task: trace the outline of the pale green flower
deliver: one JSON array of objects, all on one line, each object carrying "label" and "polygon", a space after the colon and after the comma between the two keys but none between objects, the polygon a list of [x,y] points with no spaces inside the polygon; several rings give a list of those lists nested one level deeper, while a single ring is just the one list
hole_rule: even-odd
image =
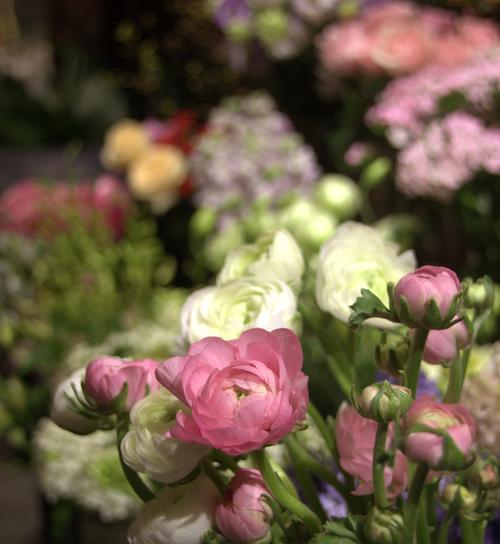
[{"label": "pale green flower", "polygon": [[[387,305],[389,301],[386,289],[388,282],[396,282],[405,274],[415,269],[416,261],[413,251],[409,251],[399,254],[397,245],[387,241],[374,229],[360,223],[349,221],[340,226],[333,237],[321,247],[316,282],[316,300],[322,310],[347,323],[352,310],[350,307],[361,293],[362,288],[369,289]],[[384,328],[393,326],[389,321],[381,319],[370,319],[366,323]]]},{"label": "pale green flower", "polygon": [[316,200],[331,211],[340,220],[350,219],[356,216],[361,206],[362,197],[360,188],[354,181],[347,177],[339,174],[329,174],[322,177],[316,186],[314,194]]},{"label": "pale green flower", "polygon": [[223,285],[242,277],[257,277],[262,279],[281,280],[287,283],[295,290],[299,290],[304,269],[304,259],[300,249],[292,235],[286,229],[281,229],[274,233],[262,236],[255,243],[244,245],[231,252],[226,258],[225,263],[217,278],[217,285]]},{"label": "pale green flower", "polygon": [[196,291],[188,298],[183,308],[181,316],[181,328],[184,339],[191,343],[195,342],[209,336],[216,336],[227,340],[239,337],[242,332],[251,328],[258,327],[268,330],[283,328],[297,329],[300,323],[297,311],[297,300],[293,291],[285,282],[277,280],[268,280],[252,277],[233,281],[225,285],[206,287]]},{"label": "pale green flower", "polygon": [[135,404],[130,414],[131,424],[131,429],[124,438],[121,445],[122,456],[127,464],[137,472],[145,472],[155,480],[166,483],[174,483],[186,477],[195,469],[202,457],[209,453],[210,447],[186,442],[165,436],[168,430],[174,425],[177,412],[183,409],[182,403],[167,390],[163,389],[151,394]]}]

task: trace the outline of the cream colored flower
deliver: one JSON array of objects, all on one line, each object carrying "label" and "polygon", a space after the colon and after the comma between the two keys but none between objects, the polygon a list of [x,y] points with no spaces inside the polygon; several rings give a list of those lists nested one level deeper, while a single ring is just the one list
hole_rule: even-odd
[{"label": "cream colored flower", "polygon": [[200,475],[197,479],[188,484],[172,488],[166,487],[160,491],[155,499],[145,504],[128,532],[128,544],[198,544],[202,539],[203,535],[211,529],[213,522],[215,507],[220,497],[215,485],[204,475]]},{"label": "cream colored flower", "polygon": [[167,431],[174,425],[177,412],[183,409],[182,403],[164,388],[149,395],[134,405],[130,413],[131,429],[124,438],[121,445],[121,450],[124,460],[128,466],[137,472],[145,472],[155,480],[166,483],[174,483],[186,477],[195,469],[202,457],[208,453],[210,448],[206,446],[185,442],[166,436]]},{"label": "cream colored flower", "polygon": [[111,127],[106,134],[103,147],[101,151],[101,160],[104,166],[112,170],[123,171],[142,153],[146,150],[150,143],[149,139],[144,129],[141,124],[130,119],[124,119]]},{"label": "cream colored flower", "polygon": [[178,188],[186,178],[188,170],[187,162],[183,153],[175,147],[164,145],[151,146],[138,156],[132,163],[128,173],[128,185],[133,195],[137,198],[151,202],[157,212],[165,211],[175,200]]},{"label": "cream colored flower", "polygon": [[[405,274],[415,269],[416,260],[412,250],[399,255],[397,244],[386,241],[374,228],[352,221],[341,224],[331,239],[322,246],[319,259],[316,283],[316,299],[320,308],[347,323],[351,312],[350,307],[361,293],[362,287],[371,290],[387,305],[388,301],[386,287],[388,282],[396,282]],[[367,324],[385,328],[393,326],[391,322],[381,319],[369,319]]]},{"label": "cream colored flower", "polygon": [[328,174],[319,180],[315,189],[315,197],[317,201],[321,203],[332,212],[341,220],[349,219],[356,216],[361,206],[362,197],[360,188],[354,181],[347,177],[339,174]]},{"label": "cream colored flower", "polygon": [[292,235],[286,229],[281,229],[274,233],[262,236],[255,243],[242,246],[232,251],[227,257],[224,265],[217,278],[217,284],[222,285],[244,276],[275,280],[282,280],[296,290],[300,288],[301,280],[304,270],[304,259],[300,249]]},{"label": "cream colored flower", "polygon": [[187,300],[182,310],[181,317],[181,328],[184,339],[191,343],[195,342],[209,336],[217,336],[227,340],[239,337],[242,332],[251,328],[258,327],[268,330],[283,328],[297,329],[299,325],[296,296],[290,287],[282,281],[276,280],[268,280],[253,277],[239,279],[222,286],[212,286],[203,288],[194,292]]}]

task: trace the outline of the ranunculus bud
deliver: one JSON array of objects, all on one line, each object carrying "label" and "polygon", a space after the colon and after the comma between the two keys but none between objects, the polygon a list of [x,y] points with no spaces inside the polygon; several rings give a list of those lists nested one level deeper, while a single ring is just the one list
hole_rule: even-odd
[{"label": "ranunculus bud", "polygon": [[155,376],[155,372],[158,362],[149,359],[129,361],[114,357],[105,356],[94,360],[87,366],[84,384],[84,393],[90,404],[94,404],[101,414],[119,413],[127,411],[137,402],[151,392],[157,390],[160,386]]},{"label": "ranunculus bud", "polygon": [[200,475],[197,479],[188,484],[174,487],[166,487],[157,494],[156,498],[145,504],[136,519],[129,528],[127,538],[129,544],[198,544],[202,539],[203,535],[211,529],[214,515],[214,511],[219,495],[215,486],[205,475]]},{"label": "ranunculus bud", "polygon": [[466,408],[460,404],[446,404],[438,402],[431,396],[424,396],[414,401],[407,415],[403,420],[402,427],[404,438],[404,451],[408,458],[415,462],[427,463],[430,468],[436,470],[453,471],[462,470],[471,464],[476,456],[473,448],[476,431],[475,421]]},{"label": "ranunculus bud", "polygon": [[480,505],[480,496],[477,489],[469,489],[465,486],[454,483],[451,483],[446,486],[439,497],[441,503],[449,509],[457,513],[465,514],[473,512]]},{"label": "ranunculus bud", "polygon": [[380,383],[376,383],[369,386],[365,387],[355,403],[355,406],[362,416],[378,422],[387,422],[392,421],[404,416],[407,412],[412,402],[411,391],[406,387],[395,385],[391,385],[389,382],[385,381]]},{"label": "ranunculus bud", "polygon": [[105,167],[112,170],[123,171],[147,148],[150,143],[149,137],[141,124],[130,119],[124,119],[111,127],[106,134],[104,144],[101,153],[101,160]]},{"label": "ranunculus bud", "polygon": [[401,544],[403,541],[403,518],[402,514],[399,510],[387,509],[381,509],[374,506],[364,520],[363,524],[364,532],[370,541],[379,544]]},{"label": "ranunculus bud", "polygon": [[98,413],[90,411],[84,403],[85,397],[82,388],[82,381],[84,378],[86,369],[82,368],[75,371],[65,380],[58,387],[54,395],[51,407],[50,414],[51,419],[61,428],[79,435],[91,434],[99,428],[100,422],[100,417]]},{"label": "ranunculus bud", "polygon": [[432,364],[445,364],[454,361],[458,354],[460,349],[463,349],[468,346],[471,340],[471,332],[464,321],[462,320],[445,329],[429,331],[423,352],[422,359],[426,362]]},{"label": "ranunculus bud", "polygon": [[435,266],[423,266],[414,271],[407,274],[400,279],[394,288],[393,299],[394,306],[400,322],[411,327],[425,327],[431,329],[442,329],[448,327],[457,312],[461,291],[460,281],[454,272],[448,268]]},{"label": "ranunculus bud", "polygon": [[210,447],[178,440],[169,436],[168,431],[175,423],[177,413],[185,409],[184,405],[171,393],[162,388],[139,401],[133,407],[130,414],[131,429],[124,438],[121,444],[121,450],[123,458],[127,465],[137,472],[145,472],[155,480],[166,483],[172,483],[177,482],[188,476],[196,467],[203,456],[209,452]]},{"label": "ranunculus bud", "polygon": [[466,283],[464,291],[464,303],[466,307],[478,310],[480,312],[493,307],[495,299],[495,287],[491,279],[487,276],[479,279],[474,282],[466,280]]},{"label": "ranunculus bud", "polygon": [[490,490],[497,488],[500,484],[498,463],[495,457],[484,458],[477,458],[475,462],[468,470],[466,475],[467,479],[467,482],[482,489]]},{"label": "ranunculus bud", "polygon": [[314,195],[317,202],[321,204],[331,211],[339,220],[343,220],[352,218],[358,213],[361,203],[361,192],[358,186],[354,181],[347,177],[339,174],[330,174],[323,177],[316,186]]},{"label": "ranunculus bud", "polygon": [[377,364],[381,369],[393,376],[400,377],[400,371],[405,368],[409,355],[410,345],[408,337],[404,336],[388,334],[384,334],[381,341],[377,345],[375,348],[375,356]]},{"label": "ranunculus bud", "polygon": [[255,469],[239,469],[227,488],[223,500],[216,508],[215,515],[218,528],[230,541],[239,544],[248,544],[260,541],[269,534],[272,520],[272,510],[263,497],[270,494],[259,471]]}]

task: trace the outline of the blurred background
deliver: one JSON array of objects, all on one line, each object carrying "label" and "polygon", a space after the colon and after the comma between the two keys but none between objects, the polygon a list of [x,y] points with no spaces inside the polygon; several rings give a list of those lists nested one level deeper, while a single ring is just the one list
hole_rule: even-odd
[{"label": "blurred background", "polygon": [[[320,247],[343,220],[356,218],[375,226],[403,249],[415,248],[419,262],[451,266],[463,277],[488,275],[500,283],[500,52],[499,7],[497,0],[440,0],[416,3],[375,0],[121,0],[0,0],[0,305],[0,535],[5,544],[122,542],[137,505],[120,472],[113,440],[106,432],[71,439],[47,419],[53,386],[71,371],[103,352],[121,356],[166,357],[177,349],[179,313],[189,289],[212,280],[230,250],[254,240],[271,226],[283,225],[293,233],[313,267]],[[480,339],[487,346],[498,339],[498,308],[481,330]],[[148,145],[152,154],[141,166],[131,160]]]}]

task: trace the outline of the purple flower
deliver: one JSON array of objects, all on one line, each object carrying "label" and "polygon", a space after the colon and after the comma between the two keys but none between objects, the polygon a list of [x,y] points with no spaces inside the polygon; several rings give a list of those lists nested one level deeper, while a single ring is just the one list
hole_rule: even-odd
[{"label": "purple flower", "polygon": [[230,25],[237,21],[245,22],[249,20],[251,16],[251,11],[246,0],[221,0],[214,11],[213,18],[215,22],[221,29],[225,30]]}]

